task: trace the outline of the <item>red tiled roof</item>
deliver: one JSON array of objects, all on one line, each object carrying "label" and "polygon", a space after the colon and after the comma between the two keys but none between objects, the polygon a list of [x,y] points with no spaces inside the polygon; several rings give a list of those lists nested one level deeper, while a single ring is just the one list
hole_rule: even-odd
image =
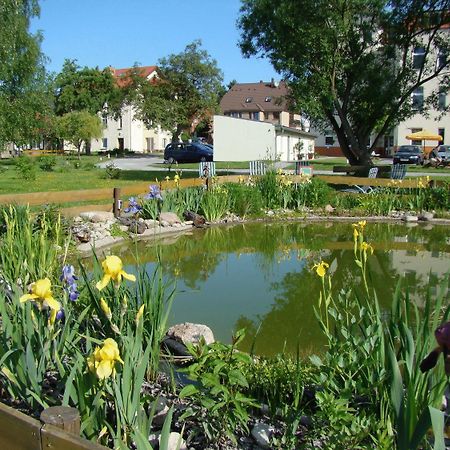
[{"label": "red tiled roof", "polygon": [[137,69],[143,78],[148,78],[153,72],[157,71],[157,66],[144,66],[140,67],[134,67],[117,69],[110,67],[111,72],[117,81],[117,83],[121,88],[127,84],[127,75],[132,71]]},{"label": "red tiled roof", "polygon": [[259,83],[237,83],[221,98],[220,106],[223,113],[245,111],[255,111],[276,112],[287,111],[287,102],[286,97],[289,92],[285,82],[281,81],[280,83],[259,81]]}]

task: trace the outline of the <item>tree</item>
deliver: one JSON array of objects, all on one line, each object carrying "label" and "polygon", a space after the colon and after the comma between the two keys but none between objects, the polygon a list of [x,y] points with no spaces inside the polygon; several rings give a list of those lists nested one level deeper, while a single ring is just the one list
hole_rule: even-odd
[{"label": "tree", "polygon": [[48,95],[47,80],[44,64],[45,58],[41,52],[40,47],[42,36],[38,33],[32,35],[29,31],[30,20],[39,14],[39,6],[37,0],[0,0],[0,74],[0,148],[9,143],[23,145],[38,137],[43,118],[50,112],[51,102]]},{"label": "tree", "polygon": [[[246,56],[258,54],[268,57],[277,71],[283,74],[290,85],[294,107],[300,108],[316,123],[323,127],[331,125],[337,136],[342,151],[352,164],[370,164],[370,155],[378,139],[401,121],[417,112],[417,105],[412,100],[413,93],[430,80],[439,77],[441,85],[448,87],[450,80],[450,60],[444,56],[450,51],[450,34],[447,26],[450,22],[449,0],[280,0],[242,0],[241,14],[239,25],[241,32],[241,49]],[[438,92],[434,91],[423,102],[423,114],[436,102]],[[376,137],[369,148],[368,141],[374,133]]]},{"label": "tree", "polygon": [[160,78],[152,83],[140,76],[137,67],[132,75],[133,82],[128,86],[128,91],[137,93],[131,101],[135,105],[137,117],[141,119],[149,126],[160,126],[164,129],[173,131],[173,140],[177,140],[182,131],[193,132],[198,124],[206,117],[211,115],[218,109],[222,78],[222,71],[217,67],[217,63],[205,50],[201,50],[201,41],[195,41],[185,47],[184,51],[159,60],[158,65]]},{"label": "tree", "polygon": [[83,142],[88,143],[93,139],[99,139],[102,135],[102,124],[100,118],[96,115],[92,114],[87,111],[72,111],[74,112],[69,112],[58,118],[57,124],[58,134],[60,138],[66,140],[76,147],[78,152],[78,158],[81,154],[81,149]]},{"label": "tree", "polygon": [[76,61],[66,59],[64,63],[61,72],[55,77],[55,111],[57,115],[62,115],[69,112],[78,111],[87,111],[92,114],[97,114],[103,111],[107,104],[109,112],[116,106],[118,97],[118,88],[111,71],[107,68],[103,70],[96,68],[81,67],[76,64]]}]

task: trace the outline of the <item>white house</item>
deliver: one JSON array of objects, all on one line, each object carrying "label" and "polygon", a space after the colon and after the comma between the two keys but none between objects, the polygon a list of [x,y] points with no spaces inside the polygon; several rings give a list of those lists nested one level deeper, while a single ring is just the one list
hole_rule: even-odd
[{"label": "white house", "polygon": [[[159,128],[147,127],[142,121],[135,118],[135,109],[131,106],[125,106],[122,110],[121,116],[116,120],[109,116],[102,118],[104,128],[102,138],[97,140],[93,140],[91,144],[92,151],[101,151],[117,149],[122,150],[127,149],[139,153],[146,153],[156,151],[162,151],[171,140],[172,134]],[[117,69],[111,68],[112,73],[116,79],[119,86],[123,86],[126,82],[126,79],[132,68]],[[156,66],[145,66],[138,68],[143,76],[150,82],[158,76]]]}]

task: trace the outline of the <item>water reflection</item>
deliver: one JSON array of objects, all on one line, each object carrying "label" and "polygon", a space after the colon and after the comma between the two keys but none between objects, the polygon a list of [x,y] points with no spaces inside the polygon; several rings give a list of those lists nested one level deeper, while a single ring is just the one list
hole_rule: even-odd
[{"label": "water reflection", "polygon": [[[354,286],[358,290],[359,278],[354,261],[351,223],[308,223],[266,224],[256,223],[196,230],[191,234],[152,243],[139,241],[137,249],[140,259],[146,263],[149,271],[153,271],[158,254],[162,260],[164,276],[177,281],[177,295],[172,309],[171,323],[186,321],[204,323],[212,328],[217,339],[228,342],[234,330],[246,326],[247,334],[243,347],[248,350],[253,344],[258,354],[273,354],[284,350],[290,352],[308,352],[322,345],[323,341],[314,313],[321,282],[311,268],[314,263],[322,259],[328,262],[333,276],[334,292]],[[382,306],[387,309],[399,278],[409,289],[412,297],[419,306],[425,297],[428,286],[436,286],[449,268],[450,241],[447,227],[438,226],[428,230],[421,226],[412,228],[393,224],[367,224],[366,239],[376,249],[370,260],[370,274]],[[122,246],[114,250],[126,263],[133,264],[131,246]]]}]

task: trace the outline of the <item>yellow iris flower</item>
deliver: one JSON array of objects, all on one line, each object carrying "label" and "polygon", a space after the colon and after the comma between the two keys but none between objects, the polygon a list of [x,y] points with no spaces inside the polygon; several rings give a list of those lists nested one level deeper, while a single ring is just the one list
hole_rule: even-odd
[{"label": "yellow iris flower", "polygon": [[51,281],[47,278],[38,280],[31,284],[31,293],[20,296],[20,303],[23,303],[29,300],[35,301],[41,310],[44,305],[55,311],[59,311],[61,307],[59,302],[54,299],[51,290]]},{"label": "yellow iris flower", "polygon": [[100,300],[100,306],[102,310],[109,321],[112,317],[112,314],[110,309],[107,303],[104,299],[103,296]]},{"label": "yellow iris flower", "polygon": [[368,250],[371,254],[372,255],[374,251],[374,249],[371,244],[370,244],[366,242],[362,242],[361,245],[361,250],[365,252],[368,252]]},{"label": "yellow iris flower", "polygon": [[316,269],[317,276],[318,275],[323,278],[324,277],[326,273],[326,269],[329,268],[329,264],[323,261],[322,261],[319,263],[314,265],[312,269]]},{"label": "yellow iris flower", "polygon": [[96,289],[101,290],[106,287],[111,280],[115,281],[118,285],[122,282],[122,277],[130,281],[136,281],[135,276],[131,274],[127,274],[123,269],[123,264],[120,258],[116,256],[112,255],[107,257],[102,263],[102,267],[104,272],[103,279],[96,284]]},{"label": "yellow iris flower", "polygon": [[117,362],[124,363],[120,356],[119,350],[116,341],[108,337],[104,342],[103,347],[101,348],[97,346],[92,355],[88,358],[87,363],[89,370],[97,375],[98,379],[104,379],[115,374],[115,366]]}]

